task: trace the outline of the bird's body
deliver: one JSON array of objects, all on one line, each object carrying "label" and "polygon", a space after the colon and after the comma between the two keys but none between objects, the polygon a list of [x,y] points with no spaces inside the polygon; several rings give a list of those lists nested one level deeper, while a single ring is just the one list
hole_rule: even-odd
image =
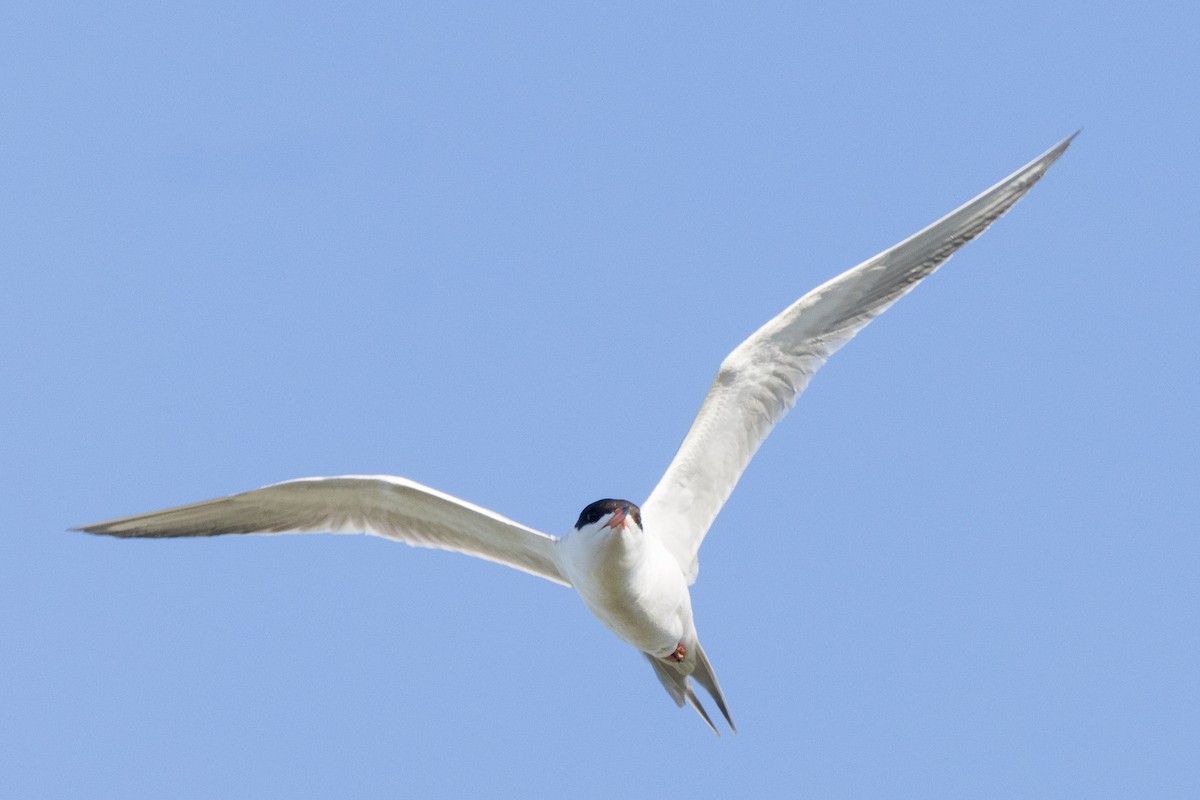
[{"label": "bird's body", "polygon": [[558,538],[412,481],[392,476],[350,476],[296,479],[231,496],[81,527],[86,532],[122,537],[155,538],[252,533],[316,532],[369,533],[413,545],[455,551],[497,562],[575,589],[589,610],[616,635],[642,652],[677,705],[691,704],[716,731],[690,683],[693,679],[714,699],[727,722],[733,726],[720,686],[697,636],[689,589],[698,574],[698,550],[711,524],[759,446],[808,385],[812,376],[830,355],[1015,204],[1067,148],[1072,136],[926,229],[807,293],[754,333],[725,358],[689,432],[661,480],[641,507],[624,500],[600,500],[585,507],[572,531]]},{"label": "bird's body", "polygon": [[645,531],[627,515],[626,524],[613,528],[597,523],[573,530],[559,541],[560,565],[589,610],[619,637],[639,650],[657,657],[668,657],[680,643],[694,644],[696,636],[689,589],[678,564],[653,531]]}]

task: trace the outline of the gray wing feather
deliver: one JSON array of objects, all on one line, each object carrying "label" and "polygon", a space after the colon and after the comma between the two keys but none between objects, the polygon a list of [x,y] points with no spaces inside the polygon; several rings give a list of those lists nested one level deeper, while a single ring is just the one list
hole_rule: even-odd
[{"label": "gray wing feather", "polygon": [[662,479],[641,508],[647,529],[657,530],[692,583],[698,572],[697,554],[703,538],[756,451],[777,422],[788,412],[820,366],[841,346],[1013,206],[1066,150],[1074,134],[953,212],[909,238],[809,292],[753,334],[724,360],[693,424]]},{"label": "gray wing feather", "polygon": [[557,564],[557,538],[521,525],[498,514],[405,479],[389,476],[341,476],[297,479],[217,499],[79,527],[84,532],[127,538],[154,538],[302,532],[366,533],[416,546],[459,552],[492,561],[565,585],[570,585]]}]

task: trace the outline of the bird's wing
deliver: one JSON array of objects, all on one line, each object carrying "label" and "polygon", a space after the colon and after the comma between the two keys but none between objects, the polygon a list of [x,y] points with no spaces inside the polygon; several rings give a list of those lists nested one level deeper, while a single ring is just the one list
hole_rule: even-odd
[{"label": "bird's wing", "polygon": [[647,530],[657,530],[691,582],[698,571],[697,553],[704,536],[761,443],[792,406],[827,358],[870,322],[1008,210],[1033,186],[1070,144],[1074,134],[961,207],[907,239],[809,292],[745,340],[724,360],[690,430],[660,482],[641,508]]},{"label": "bird's wing", "polygon": [[503,564],[564,585],[571,585],[557,565],[557,538],[524,526],[495,513],[408,480],[390,476],[343,476],[297,479],[217,499],[79,527],[84,532],[127,538],[136,537],[153,538],[301,532],[368,533],[411,545],[459,552]]}]

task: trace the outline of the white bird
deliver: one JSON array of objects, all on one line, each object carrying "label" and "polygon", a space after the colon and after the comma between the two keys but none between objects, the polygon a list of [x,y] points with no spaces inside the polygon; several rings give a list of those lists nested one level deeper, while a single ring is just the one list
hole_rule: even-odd
[{"label": "white bird", "polygon": [[1014,205],[1066,150],[1074,134],[961,207],[916,234],[807,293],[759,329],[725,358],[690,430],[666,472],[641,508],[626,500],[604,499],[586,506],[571,531],[559,538],[406,479],[389,476],[346,476],[296,479],[217,499],[83,526],[76,530],[119,537],[150,538],[296,532],[368,533],[412,545],[460,552],[503,564],[575,589],[589,610],[610,630],[643,653],[677,706],[690,703],[716,732],[689,679],[694,678],[714,700],[731,729],[735,730],[722,691],[696,633],[689,590],[698,573],[698,551],[706,533],[756,451],[832,353]]}]

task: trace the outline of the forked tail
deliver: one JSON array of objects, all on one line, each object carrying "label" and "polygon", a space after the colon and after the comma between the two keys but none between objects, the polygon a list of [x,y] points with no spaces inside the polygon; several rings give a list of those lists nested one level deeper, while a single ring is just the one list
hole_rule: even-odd
[{"label": "forked tail", "polygon": [[689,672],[699,685],[703,687],[716,703],[732,731],[736,733],[736,727],[731,718],[719,683],[703,649],[697,641],[694,648],[696,658],[692,664],[671,662],[643,653],[654,669],[656,676],[678,706],[682,707],[686,702],[693,706],[713,731],[720,735],[689,681]]}]

